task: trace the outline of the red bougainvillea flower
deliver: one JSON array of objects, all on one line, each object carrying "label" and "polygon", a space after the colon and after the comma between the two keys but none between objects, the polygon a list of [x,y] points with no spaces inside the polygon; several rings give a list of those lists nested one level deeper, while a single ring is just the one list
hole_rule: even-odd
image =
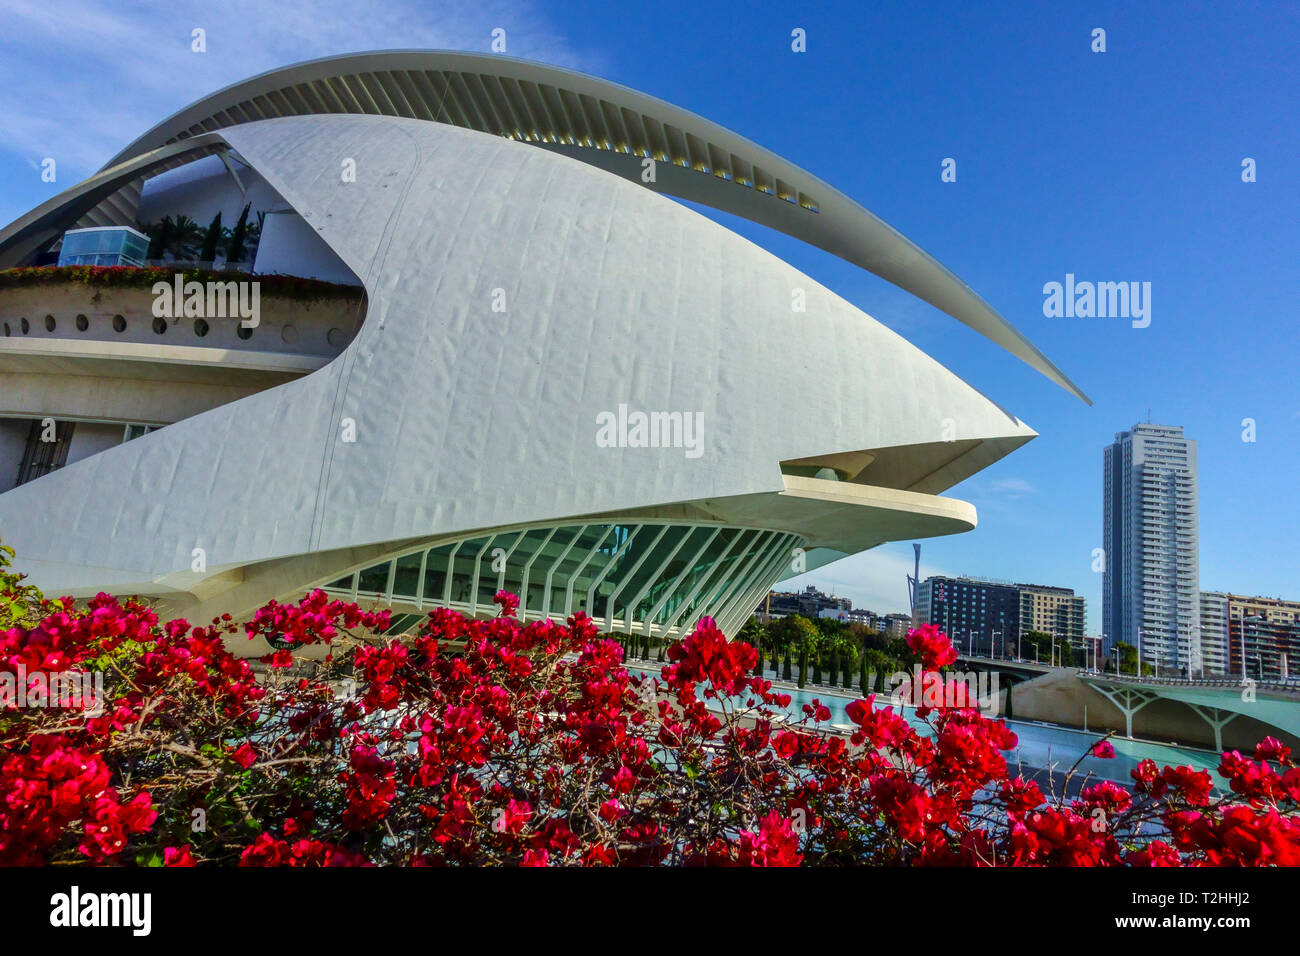
[{"label": "red bougainvillea flower", "polygon": [[1162,779],[1169,790],[1179,795],[1191,805],[1207,805],[1213,788],[1213,782],[1208,772],[1184,766],[1173,768],[1167,767],[1162,770]]},{"label": "red bougainvillea flower", "polygon": [[1045,798],[1038,784],[1033,781],[1026,781],[1020,778],[1005,780],[1001,786],[1001,797],[1009,814],[1016,815],[1022,815],[1039,807],[1045,803]]},{"label": "red bougainvillea flower", "polygon": [[516,614],[520,601],[519,597],[504,590],[498,590],[492,600],[500,607],[500,616],[513,618]]},{"label": "red bougainvillea flower", "polygon": [[1272,736],[1268,736],[1256,746],[1255,759],[1263,761],[1274,761],[1289,764],[1291,749]]},{"label": "red bougainvillea flower", "polygon": [[700,619],[695,631],[688,638],[668,646],[667,657],[672,663],[663,669],[663,676],[670,685],[681,690],[697,683],[709,682],[714,692],[736,696],[750,689],[754,681],[749,674],[758,664],[758,652],[751,646],[743,642],[727,640],[710,617]]},{"label": "red bougainvillea flower", "polygon": [[1136,867],[1178,867],[1182,865],[1182,861],[1179,851],[1160,840],[1154,840],[1146,847],[1133,850],[1125,854],[1124,859],[1127,864]]},{"label": "red bougainvillea flower", "polygon": [[165,847],[164,852],[164,867],[193,867],[197,865],[192,855],[190,845],[186,844],[178,848],[174,847]]},{"label": "red bougainvillea flower", "polygon": [[246,742],[238,747],[231,755],[233,760],[246,770],[250,768],[258,761],[258,751],[250,744]]},{"label": "red bougainvillea flower", "polygon": [[1103,781],[1084,788],[1079,797],[1072,805],[1077,811],[1091,819],[1099,819],[1091,811],[1098,808],[1102,809],[1107,816],[1103,819],[1108,819],[1128,808],[1132,801],[1132,795],[1122,787],[1110,781]]},{"label": "red bougainvillea flower", "polygon": [[1270,768],[1267,762],[1251,760],[1243,756],[1237,751],[1223,753],[1218,770],[1219,774],[1229,781],[1230,788],[1235,793],[1247,798],[1256,805],[1275,801],[1283,792],[1282,781],[1278,774]]},{"label": "red bougainvillea flower", "polygon": [[357,605],[341,601],[331,601],[323,590],[316,589],[303,598],[297,605],[283,605],[273,600],[257,611],[252,621],[244,626],[249,639],[261,636],[271,642],[273,647],[281,645],[307,645],[332,642],[340,627],[351,628],[363,627],[378,632],[388,629],[392,611],[363,612]]},{"label": "red bougainvillea flower", "polygon": [[497,832],[514,835],[521,833],[524,827],[532,815],[532,809],[530,803],[512,798],[500,812],[493,827]]},{"label": "red bougainvillea flower", "polygon": [[1116,758],[1116,752],[1113,746],[1109,740],[1103,739],[1094,743],[1090,750],[1092,756],[1104,759]]},{"label": "red bougainvillea flower", "polygon": [[303,839],[292,844],[274,837],[268,833],[263,833],[248,847],[242,850],[239,866],[279,866],[304,867],[364,866],[368,864],[363,857],[340,846],[319,840]]},{"label": "red bougainvillea flower", "polygon": [[382,820],[388,811],[389,805],[396,795],[395,763],[380,756],[376,748],[372,746],[361,745],[353,748],[349,761],[349,771],[341,775],[341,781],[345,783],[347,806],[343,814],[343,825],[351,830],[364,829]]},{"label": "red bougainvillea flower", "polygon": [[799,838],[793,831],[791,822],[771,810],[760,822],[758,833],[741,829],[738,858],[740,865],[760,867],[791,867],[800,865],[804,857],[798,852]]},{"label": "red bougainvillea flower", "polygon": [[851,701],[846,707],[846,714],[849,720],[855,724],[861,725],[871,711],[872,703],[874,699],[874,695],[870,698]]},{"label": "red bougainvillea flower", "polygon": [[927,624],[909,631],[906,640],[907,646],[920,660],[923,667],[927,670],[936,671],[957,661],[957,653],[946,636],[935,625]]},{"label": "red bougainvillea flower", "polygon": [[[414,634],[384,635],[389,616],[313,592],[295,604],[269,603],[245,626],[224,615],[203,628],[178,619],[164,624],[147,608],[101,595],[80,607],[71,601],[41,604],[39,620],[0,630],[0,675],[38,667],[104,672],[106,698],[97,717],[73,709],[7,709],[0,725],[0,864],[349,866],[356,865],[662,865],[773,866],[861,863],[905,866],[1084,865],[1300,865],[1300,774],[1287,747],[1270,737],[1252,751],[1224,753],[1215,779],[1206,771],[1140,762],[1130,788],[1092,779],[1070,800],[1011,773],[1006,755],[1018,742],[1008,725],[971,707],[877,708],[874,696],[847,702],[849,736],[827,727],[830,708],[817,699],[799,708],[759,675],[757,649],[724,636],[710,619],[664,649],[667,663],[658,677],[629,672],[624,656],[644,635],[601,635],[589,616],[522,624],[514,595],[498,594],[499,615],[475,620],[445,608],[432,610]],[[936,628],[917,628],[907,640],[928,681],[956,660],[954,648]],[[241,633],[278,642],[257,673],[225,646]],[[326,660],[302,667],[301,647],[328,644]],[[186,815],[201,806],[211,818],[207,829],[187,830]],[[12,577],[0,570],[0,601],[13,592]],[[1103,740],[1086,752],[1110,758],[1115,750]]]}]

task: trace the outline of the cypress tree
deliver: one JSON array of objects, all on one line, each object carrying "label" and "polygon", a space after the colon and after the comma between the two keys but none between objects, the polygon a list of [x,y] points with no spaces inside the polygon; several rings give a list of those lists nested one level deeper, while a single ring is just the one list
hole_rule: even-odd
[{"label": "cypress tree", "polygon": [[215,258],[217,245],[221,235],[221,212],[218,211],[211,222],[205,233],[200,252],[199,259],[204,262],[212,262]]},{"label": "cypress tree", "polygon": [[241,262],[246,249],[245,239],[247,232],[247,220],[251,204],[246,204],[243,208],[235,226],[231,234],[227,250],[227,262]]}]

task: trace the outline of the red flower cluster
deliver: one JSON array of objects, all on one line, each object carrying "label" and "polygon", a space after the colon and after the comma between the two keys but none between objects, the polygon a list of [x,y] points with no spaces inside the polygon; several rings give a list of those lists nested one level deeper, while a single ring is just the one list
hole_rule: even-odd
[{"label": "red flower cluster", "polygon": [[337,600],[331,601],[323,590],[316,589],[299,601],[297,605],[283,605],[273,600],[256,612],[252,621],[244,625],[249,639],[263,635],[275,648],[283,645],[306,646],[318,643],[331,644],[340,627],[351,629],[362,627],[371,630],[385,630],[389,625],[391,611],[363,612],[357,605]]},{"label": "red flower cluster", "polygon": [[249,846],[241,852],[238,866],[283,866],[300,867],[323,866],[363,866],[368,864],[362,856],[337,845],[313,839],[300,839],[291,844],[268,833],[263,833]]},{"label": "red flower cluster", "polygon": [[90,862],[99,863],[123,851],[131,835],[147,832],[156,819],[149,793],[139,793],[123,805],[117,791],[110,785],[111,771],[102,758],[86,749],[68,747],[58,735],[39,735],[30,739],[24,753],[10,752],[0,764],[0,864],[24,866],[45,863],[48,852],[68,831],[82,835],[75,849]]},{"label": "red flower cluster", "polygon": [[[0,669],[96,668],[108,675],[103,714],[42,710],[7,711],[0,727],[0,863],[134,862],[167,865],[744,865],[1255,865],[1300,863],[1300,775],[1286,746],[1269,737],[1251,755],[1223,754],[1220,793],[1207,772],[1144,762],[1134,771],[1134,789],[1089,781],[1071,801],[1048,800],[1036,784],[1011,776],[1005,755],[1018,741],[1006,724],[970,708],[920,709],[907,716],[866,698],[846,707],[853,729],[847,737],[826,730],[831,710],[817,700],[789,714],[790,698],[756,675],[756,649],[725,637],[708,618],[670,649],[659,676],[630,672],[618,643],[601,637],[588,617],[523,624],[514,595],[498,593],[499,616],[475,621],[444,608],[431,612],[415,636],[381,638],[390,616],[313,592],[295,605],[270,602],[241,629],[278,646],[260,675],[226,648],[241,627],[227,617],[200,628],[178,620],[163,626],[149,609],[101,595],[81,609],[50,604],[41,622],[0,632]],[[929,672],[955,662],[956,652],[936,628],[921,628],[908,635],[909,646]],[[330,644],[331,657],[310,664],[293,653],[310,644]],[[1112,758],[1115,748],[1101,740],[1089,753]]]},{"label": "red flower cluster", "polygon": [[956,662],[958,654],[949,641],[935,625],[926,624],[909,632],[906,639],[907,646],[920,660],[922,665],[926,670],[937,671]]},{"label": "red flower cluster", "polygon": [[670,683],[686,687],[699,683],[708,683],[714,692],[729,696],[736,696],[752,689],[756,693],[763,693],[762,681],[749,675],[758,662],[757,650],[746,643],[728,641],[711,618],[706,617],[701,619],[690,639],[671,645],[667,651],[668,659],[673,663],[664,669],[663,676]]}]

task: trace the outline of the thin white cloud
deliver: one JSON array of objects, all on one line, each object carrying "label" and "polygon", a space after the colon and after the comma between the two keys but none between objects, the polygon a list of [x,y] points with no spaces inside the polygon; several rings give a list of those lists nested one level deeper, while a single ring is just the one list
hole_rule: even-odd
[{"label": "thin white cloud", "polygon": [[1012,499],[1018,499],[1034,493],[1036,489],[1034,485],[1026,480],[1018,478],[1001,478],[993,481],[990,485],[990,490],[995,494]]},{"label": "thin white cloud", "polygon": [[[0,127],[6,132],[0,147],[34,164],[49,156],[59,163],[59,182],[69,185],[92,173],[122,147],[173,112],[204,95],[258,73],[304,60],[343,53],[392,48],[464,49],[488,52],[493,28],[505,29],[508,55],[539,60],[597,73],[603,64],[575,51],[529,0],[486,0],[468,9],[455,4],[412,0],[359,0],[342,5],[321,0],[226,0],[222,3],[100,2],[96,0],[0,0],[0,82],[6,93],[0,105]],[[207,53],[191,52],[191,34],[198,27],[206,31]]]}]

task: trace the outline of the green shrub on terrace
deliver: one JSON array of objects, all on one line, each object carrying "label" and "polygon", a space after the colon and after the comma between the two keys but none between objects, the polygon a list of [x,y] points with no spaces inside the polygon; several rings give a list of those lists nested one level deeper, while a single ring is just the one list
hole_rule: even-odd
[{"label": "green shrub on terrace", "polygon": [[304,301],[332,299],[360,299],[364,293],[357,287],[319,280],[285,275],[251,275],[245,272],[190,269],[180,270],[164,267],[47,266],[0,270],[0,290],[43,286],[64,283],[77,283],[97,289],[132,288],[150,288],[159,281],[172,283],[178,271],[185,281],[245,281],[253,279],[260,283],[262,296]]}]

